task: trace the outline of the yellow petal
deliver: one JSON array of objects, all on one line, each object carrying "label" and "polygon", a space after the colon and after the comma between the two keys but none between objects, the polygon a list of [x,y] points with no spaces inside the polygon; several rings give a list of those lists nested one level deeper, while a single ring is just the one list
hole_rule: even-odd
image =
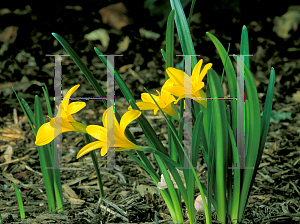
[{"label": "yellow petal", "polygon": [[[194,97],[201,97],[206,98],[206,95],[204,91],[203,90],[199,90],[198,94]],[[197,100],[195,101],[201,104],[206,108],[207,108],[207,100]]]},{"label": "yellow petal", "polygon": [[[159,100],[161,97],[160,93],[157,89],[156,91],[158,94],[159,95],[158,98]],[[155,98],[154,99],[157,101]]]},{"label": "yellow petal", "polygon": [[134,120],[138,118],[141,114],[141,112],[137,110],[129,110],[131,111],[127,111],[122,117],[120,123],[120,130],[123,134],[125,131],[125,130],[129,123],[130,123]]},{"label": "yellow petal", "polygon": [[184,81],[184,77],[186,74],[181,70],[175,68],[169,67],[170,68],[166,68],[168,69],[166,70],[169,77],[176,86],[183,86]]},{"label": "yellow petal", "polygon": [[179,97],[180,96],[185,94],[185,90],[183,86],[175,86],[171,87],[165,87],[165,90],[169,92],[175,96]]},{"label": "yellow petal", "polygon": [[[95,138],[99,140],[103,143],[102,144],[101,156],[104,156],[107,152],[107,144],[111,144],[108,141],[114,142],[114,147],[129,148],[133,148],[137,146],[126,138],[124,132],[129,123],[136,118],[141,115],[141,112],[137,110],[131,110],[125,113],[121,119],[121,124],[122,130],[114,115],[115,120],[114,133],[114,139],[108,139],[109,136],[107,136],[108,129],[107,124],[107,112],[112,111],[113,107],[109,107],[104,113],[102,118],[103,124],[106,126],[102,127],[97,125],[89,125],[86,129],[87,133],[88,133]],[[91,149],[88,147],[84,148],[84,150],[88,149],[88,152],[94,149],[94,145]]]},{"label": "yellow petal", "polygon": [[209,64],[206,64],[202,71],[201,71],[198,82],[201,82],[209,69],[212,67],[212,63],[207,63]]},{"label": "yellow petal", "polygon": [[[179,97],[174,103],[177,104],[179,101],[180,100],[185,98],[187,96],[184,94],[180,96]],[[189,98],[188,96],[187,98]]]},{"label": "yellow petal", "polygon": [[193,70],[192,75],[192,85],[194,90],[197,86],[199,79],[199,78],[201,71],[201,67],[203,62],[202,58],[196,65]]},{"label": "yellow petal", "polygon": [[62,117],[64,119],[68,119],[66,118],[70,115],[66,112],[68,111],[64,109],[61,109],[60,113],[57,113],[56,117]]},{"label": "yellow petal", "polygon": [[165,86],[166,87],[167,87],[175,85],[174,84],[170,78],[164,83],[164,85],[162,87],[162,92]]},{"label": "yellow petal", "polygon": [[[77,131],[69,122],[67,119],[60,118],[58,117],[53,118],[55,119],[51,119],[50,124],[52,128],[58,130],[56,131],[60,130],[60,126],[61,128],[61,130],[60,134],[62,132]],[[74,122],[76,122],[75,119]],[[56,134],[55,138],[57,136]],[[57,123],[54,123],[55,122]]]},{"label": "yellow petal", "polygon": [[50,122],[44,124],[39,128],[38,133],[36,139],[36,145],[44,145],[49,143],[60,134],[63,132],[76,131],[72,126],[70,128],[62,127],[64,126],[59,127],[55,127],[50,124]]},{"label": "yellow petal", "polygon": [[152,110],[156,108],[157,108],[157,107],[153,101],[153,103],[147,102],[137,102],[136,104],[139,108],[141,110]]},{"label": "yellow petal", "polygon": [[126,148],[130,149],[136,147],[136,145],[129,140],[128,140],[126,136],[125,135],[123,136],[115,136],[115,142],[114,146],[117,147]]},{"label": "yellow petal", "polygon": [[192,74],[192,81],[196,83],[198,82],[201,68],[202,66],[203,61],[202,59],[200,60],[199,61],[194,68]]},{"label": "yellow petal", "polygon": [[165,90],[162,91],[161,100],[161,104],[165,104],[166,105],[175,101],[176,100],[174,96],[169,92]]},{"label": "yellow petal", "polygon": [[103,156],[107,153],[107,149],[106,145],[104,145],[101,150],[101,156]]},{"label": "yellow petal", "polygon": [[82,109],[86,106],[86,103],[84,102],[74,102],[70,104],[69,104],[67,108],[67,113],[68,115],[76,113]]},{"label": "yellow petal", "polygon": [[[77,155],[77,159],[90,152],[93,150],[104,147],[105,143],[98,141],[94,141],[96,142],[93,142],[85,146],[79,151]],[[102,149],[101,151],[101,156],[102,154]]]},{"label": "yellow petal", "polygon": [[58,107],[57,105],[57,110],[56,117],[60,117],[65,118],[67,117],[67,115],[63,109],[62,110],[62,106],[61,103]]},{"label": "yellow petal", "polygon": [[67,120],[69,122],[76,122],[72,115],[70,113],[70,116],[69,114],[65,120]]},{"label": "yellow petal", "polygon": [[176,101],[175,97],[166,89],[174,87],[175,88],[176,88],[171,80],[172,79],[168,79],[162,87],[161,91],[161,95],[160,100],[165,106],[172,102]]},{"label": "yellow petal", "polygon": [[54,129],[50,124],[50,122],[43,124],[39,129],[37,133],[35,144],[39,146],[42,146],[47,144],[51,142],[54,138]]},{"label": "yellow petal", "polygon": [[[142,101],[145,102],[149,102],[154,103],[153,99],[152,99],[148,93],[142,93],[141,96]],[[160,97],[152,94],[150,95],[157,101],[159,98]]]},{"label": "yellow petal", "polygon": [[106,123],[108,122],[106,122],[106,118],[108,110],[109,109],[113,108],[111,107],[109,108],[107,108],[104,112],[102,116],[102,122],[104,127],[106,127]]},{"label": "yellow petal", "polygon": [[164,110],[162,111],[164,112],[178,120],[179,120],[178,112],[174,104],[169,104],[165,107],[160,109]]},{"label": "yellow petal", "polygon": [[116,118],[113,110],[113,106],[111,106],[111,107],[105,110],[102,117],[102,120],[104,128],[107,128],[107,114],[108,112],[113,113],[114,119],[114,128],[115,134],[118,133],[120,133],[120,127],[118,122]]},{"label": "yellow petal", "polygon": [[195,92],[197,92],[204,87],[204,82],[198,82],[196,86],[193,90]]},{"label": "yellow petal", "polygon": [[63,108],[64,108],[66,111],[69,104],[69,99],[74,92],[78,89],[80,85],[79,84],[77,85],[72,87],[67,93],[64,98],[62,103],[61,103]]},{"label": "yellow petal", "polygon": [[78,130],[73,127],[70,122],[63,122],[62,131],[62,133],[72,131],[78,132]]},{"label": "yellow petal", "polygon": [[101,141],[106,141],[106,129],[104,127],[96,125],[90,125],[88,126],[87,126],[86,130],[88,134],[89,134],[93,137]]}]

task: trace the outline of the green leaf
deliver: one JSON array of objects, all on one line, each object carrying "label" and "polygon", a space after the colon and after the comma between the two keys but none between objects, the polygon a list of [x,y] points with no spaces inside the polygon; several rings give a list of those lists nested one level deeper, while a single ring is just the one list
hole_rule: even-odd
[{"label": "green leaf", "polygon": [[259,165],[262,156],[269,127],[270,117],[271,115],[273,98],[275,79],[275,71],[273,67],[272,66],[270,77],[267,93],[266,101],[264,109],[264,112],[261,125],[261,131],[259,147],[259,151],[257,156],[256,159],[254,170],[251,180],[251,182],[248,188],[249,190],[247,193],[247,197],[243,197],[243,199],[240,203],[239,221],[240,220],[241,220],[243,216],[245,207],[250,194],[250,191],[252,188],[255,178]]},{"label": "green leaf", "polygon": [[[171,6],[175,11],[175,21],[177,30],[179,37],[182,50],[184,55],[196,55],[194,47],[189,29],[183,9],[181,4],[179,0],[170,0]],[[197,63],[197,61],[196,57],[192,57],[192,69],[194,68]]]},{"label": "green leaf", "polygon": [[[260,138],[260,111],[259,102],[258,98],[257,91],[253,77],[248,67],[244,64],[245,74],[245,83],[248,101],[249,101],[249,131],[248,148],[246,145],[246,151],[252,150],[251,151],[246,158],[246,167],[254,167],[255,163],[253,159],[257,157],[258,150],[259,146],[259,141],[255,141]],[[237,61],[242,63],[241,59],[237,57],[234,57]],[[245,172],[249,172],[249,169],[246,169]]]},{"label": "green leaf", "polygon": [[261,140],[260,144],[260,148],[263,148],[265,143],[269,127],[269,125],[272,108],[273,97],[275,80],[275,71],[273,67],[272,66],[270,77],[267,93],[266,101],[263,114],[261,126],[261,136],[260,140]]},{"label": "green leaf", "polygon": [[33,113],[30,107],[24,99],[19,96],[18,95],[15,91],[13,87],[12,88],[16,96],[23,111],[27,118],[27,120],[28,120],[32,130],[35,136],[36,136],[37,130],[34,128],[35,124],[35,118]]},{"label": "green leaf", "polygon": [[188,20],[188,26],[190,27],[191,20],[193,13],[194,8],[196,1],[197,0],[193,0],[191,6]]},{"label": "green leaf", "polygon": [[[168,75],[166,71],[168,67],[173,67],[174,65],[173,59],[174,43],[174,22],[175,10],[171,10],[171,11],[168,18],[166,33],[166,43],[165,62],[166,60],[165,69],[165,78],[166,82],[169,78]],[[177,162],[178,160],[178,154],[176,149],[174,149],[178,146],[174,143],[172,134],[170,129],[168,126],[168,138],[170,142],[169,145],[169,153],[172,159]],[[167,115],[168,119],[174,124],[174,120],[171,116]]]},{"label": "green leaf", "polygon": [[[248,35],[247,28],[244,24],[242,31],[241,40],[240,55],[249,55],[249,48]],[[248,68],[250,68],[249,63],[249,56],[244,56],[244,61]]]},{"label": "green leaf", "polygon": [[25,217],[24,205],[23,204],[20,192],[19,191],[19,190],[13,182],[12,185],[14,188],[16,194],[19,207],[20,215],[21,219],[24,219]]},{"label": "green leaf", "polygon": [[[176,133],[175,127],[174,126],[168,119],[157,103],[155,99],[154,99],[146,88],[145,89],[149,95],[155,103],[158,108],[163,115],[172,133],[175,140],[176,140],[184,154],[188,161],[190,169],[196,179],[197,184],[203,198],[204,198],[204,193],[200,182],[193,167],[192,168],[193,165],[183,147]],[[185,201],[188,211],[190,215],[194,213],[190,210],[195,208],[192,207],[189,202],[190,201],[186,191],[183,185],[183,183],[177,171],[172,165],[167,162],[167,165],[170,171],[173,176],[175,181],[177,184],[181,194]],[[206,202],[204,199],[203,203],[205,210],[206,217],[208,214]],[[210,220],[209,216],[208,218],[207,216],[206,221]],[[166,178],[166,182],[169,187],[169,184],[167,180]],[[189,183],[187,178],[185,183]],[[162,167],[162,172],[165,168],[166,167]]]},{"label": "green leaf", "polygon": [[[210,39],[211,39],[215,46],[219,54],[226,72],[226,74],[228,81],[230,96],[230,97],[235,98],[237,97],[237,78],[233,65],[231,61],[228,57],[228,55],[225,49],[219,40],[213,35],[208,32],[206,32],[206,33]],[[237,120],[237,101],[235,100],[231,100],[232,119],[232,123],[231,126],[234,132],[234,136],[236,136]],[[212,70],[212,69],[213,68],[209,69]]]},{"label": "green leaf", "polygon": [[42,87],[45,97],[47,106],[48,114],[52,119],[53,117],[52,110],[50,102],[50,98],[48,92],[48,90],[45,84],[44,83],[44,87]]},{"label": "green leaf", "polygon": [[166,52],[162,49],[161,48],[161,53],[163,57],[163,58],[166,62]]},{"label": "green leaf", "polygon": [[[218,207],[217,213],[219,222],[225,222],[226,218],[226,194],[225,190],[226,182],[226,174],[224,169],[225,165],[225,161],[227,161],[227,150],[228,144],[227,117],[226,112],[225,101],[216,98],[223,97],[223,93],[221,85],[218,76],[215,71],[210,69],[208,72],[208,76],[209,88],[212,100],[208,106],[212,106],[212,135],[209,137],[217,137],[217,140],[212,139],[213,146],[210,143],[209,149],[214,151],[213,157],[213,161],[215,166],[216,178],[216,183],[214,184],[216,187],[216,196]],[[206,166],[210,167],[210,163]]]},{"label": "green leaf", "polygon": [[250,190],[251,182],[252,178],[254,174],[254,169],[256,162],[258,158],[259,148],[259,141],[256,140],[260,138],[260,134],[261,130],[260,129],[261,125],[260,116],[260,110],[258,97],[256,88],[253,77],[249,69],[242,61],[239,57],[234,57],[237,61],[239,66],[240,64],[244,64],[245,78],[246,94],[249,104],[247,107],[247,112],[249,112],[249,120],[248,127],[246,127],[246,130],[250,130],[246,137],[247,138],[248,145],[246,145],[246,149],[247,155],[245,158],[245,167],[251,168],[253,169],[245,169],[241,172],[243,172],[243,176],[241,196],[240,202],[239,213],[239,221],[243,217],[243,213]]},{"label": "green leaf", "polygon": [[[175,11],[173,8],[170,13],[168,18],[166,34],[166,70],[168,67],[172,67],[174,66],[173,59],[174,40],[174,21]],[[165,73],[166,81],[168,78],[168,76],[166,72]]]},{"label": "green leaf", "polygon": [[[158,21],[156,23],[162,28],[165,24],[167,20],[168,16],[169,13],[171,9],[170,4],[168,1],[154,0],[145,0],[144,3],[144,9],[148,9],[153,20],[153,21]],[[188,5],[191,0],[181,0],[181,3],[184,9],[187,5]],[[162,18],[162,20],[158,22],[159,19]]]},{"label": "green leaf", "polygon": [[[47,146],[38,146],[38,150],[39,158],[40,163],[44,181],[44,185],[45,185],[48,202],[49,212],[54,211],[55,209],[55,196],[53,180],[53,175],[52,170],[48,169],[45,168],[48,167],[52,167],[51,160],[49,160],[51,154],[48,150]],[[35,110],[34,108],[35,114],[35,118],[36,130],[38,130],[44,123],[42,107],[41,102],[38,96],[35,96]]]},{"label": "green leaf", "polygon": [[[60,43],[68,53],[80,69],[98,94],[98,95],[102,97],[106,97],[106,95],[97,81],[85,64],[82,61],[76,53],[66,41],[59,35],[55,33],[52,33],[52,34]],[[103,101],[105,105],[106,107],[107,105],[106,101]]]}]

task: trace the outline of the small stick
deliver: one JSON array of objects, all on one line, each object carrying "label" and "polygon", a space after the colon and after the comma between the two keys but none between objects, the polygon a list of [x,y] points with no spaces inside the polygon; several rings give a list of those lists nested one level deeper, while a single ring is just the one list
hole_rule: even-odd
[{"label": "small stick", "polygon": [[118,213],[113,211],[105,206],[104,205],[100,205],[101,208],[107,211],[113,215],[118,217],[127,222],[130,221],[125,217],[124,217]]}]

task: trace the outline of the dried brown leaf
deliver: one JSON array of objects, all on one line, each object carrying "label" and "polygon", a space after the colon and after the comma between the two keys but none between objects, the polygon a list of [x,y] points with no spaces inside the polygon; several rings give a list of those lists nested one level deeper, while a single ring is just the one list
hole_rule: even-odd
[{"label": "dried brown leaf", "polygon": [[103,23],[108,24],[113,27],[117,29],[121,29],[123,27],[128,25],[129,23],[129,19],[126,14],[127,13],[127,9],[123,3],[121,2],[119,3],[110,5],[106,7],[99,10],[99,12],[102,18],[103,22]]}]

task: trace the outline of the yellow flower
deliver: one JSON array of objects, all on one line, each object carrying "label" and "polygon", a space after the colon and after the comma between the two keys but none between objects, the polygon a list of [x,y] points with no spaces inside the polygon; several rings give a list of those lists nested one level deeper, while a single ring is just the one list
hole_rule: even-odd
[{"label": "yellow flower", "polygon": [[[72,114],[76,113],[86,106],[86,103],[82,102],[74,102],[69,105],[69,99],[74,92],[78,89],[80,85],[78,84],[70,89],[65,96],[62,102],[59,106],[57,115],[55,118],[51,118],[50,117],[51,121],[44,124],[40,127],[37,133],[36,140],[35,144],[39,146],[45,145],[49,143],[62,132],[76,131],[79,132],[86,133],[85,129],[86,125],[76,122],[72,116]],[[61,125],[61,132],[57,127],[59,125]]]},{"label": "yellow flower", "polygon": [[[77,159],[88,153],[93,150],[101,148],[101,156],[103,156],[108,152],[107,144],[113,139],[107,139],[107,134],[108,130],[107,123],[107,113],[113,112],[113,107],[111,107],[105,111],[103,115],[102,120],[104,127],[96,125],[91,125],[87,126],[86,130],[88,134],[95,138],[99,140],[91,143],[87,145],[80,150],[77,155]],[[136,145],[127,139],[125,135],[125,130],[129,123],[138,118],[141,114],[141,112],[137,110],[132,110],[126,112],[122,117],[119,124],[114,114],[114,147],[118,147],[115,151],[123,151],[133,149],[140,150],[144,148],[144,147]]]},{"label": "yellow flower", "polygon": [[[165,89],[175,96],[179,97],[175,103],[176,103],[181,99],[183,98],[206,97],[206,95],[203,90],[201,90],[204,86],[204,82],[202,82],[202,81],[208,70],[212,67],[211,63],[207,64],[201,71],[201,67],[203,62],[202,58],[196,65],[193,70],[192,72],[192,76],[190,77],[184,72],[178,69],[170,67],[166,70],[169,77],[173,84],[173,86],[166,86]],[[189,83],[192,83],[192,86],[188,86],[186,87],[188,91],[185,93],[184,79],[188,80]],[[199,103],[206,107],[207,107],[207,105],[206,100],[195,100]]]},{"label": "yellow flower", "polygon": [[[155,100],[159,106],[162,110],[164,112],[178,120],[179,120],[179,116],[178,111],[173,102],[176,101],[176,100],[173,95],[171,95],[167,90],[166,92],[165,87],[171,87],[173,84],[169,78],[164,85],[161,90],[161,94],[157,89],[158,96],[156,95],[151,94],[151,95]],[[136,104],[139,108],[141,110],[154,110],[154,115],[156,115],[159,109],[156,105],[152,98],[150,97],[148,93],[141,93],[141,98],[143,102],[137,102]],[[128,110],[131,110],[132,108],[133,107],[129,106]]]}]

